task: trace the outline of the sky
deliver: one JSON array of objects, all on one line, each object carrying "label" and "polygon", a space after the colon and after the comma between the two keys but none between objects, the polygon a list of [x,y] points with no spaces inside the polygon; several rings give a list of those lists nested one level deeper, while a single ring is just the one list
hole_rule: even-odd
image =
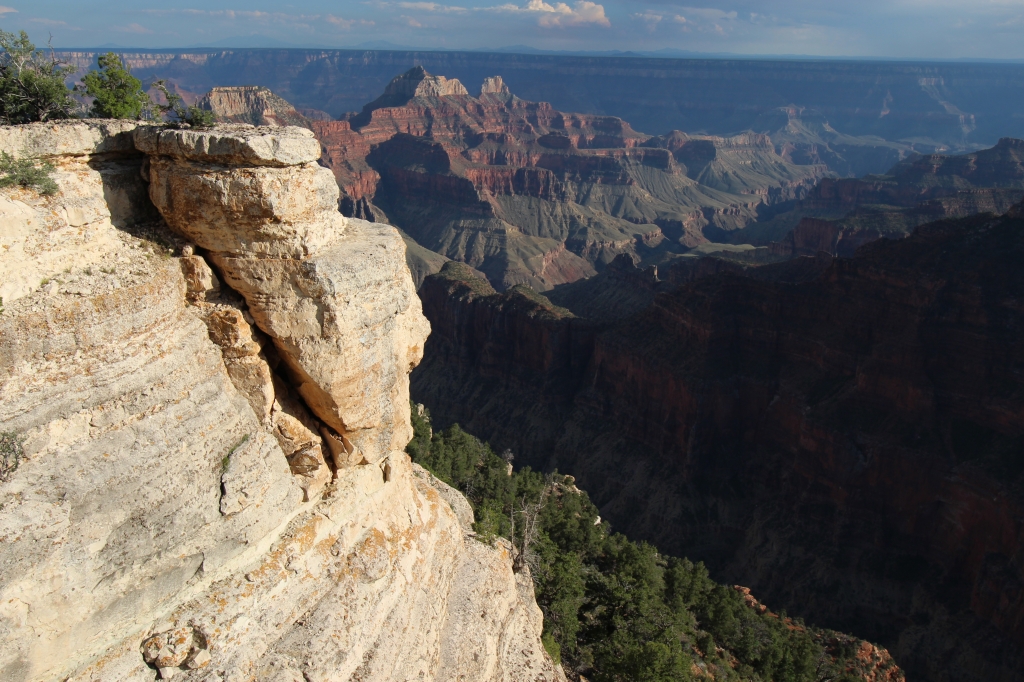
[{"label": "sky", "polygon": [[1024,0],[566,0],[450,0],[446,2],[415,0],[313,0],[292,3],[269,0],[160,0],[9,0],[0,7],[0,30],[26,30],[37,45],[52,39],[54,47],[192,47],[245,41],[254,45],[308,47],[355,47],[382,42],[408,47],[440,49],[492,49],[521,46],[550,51],[671,50],[748,55],[799,55],[926,59],[1024,59]]}]

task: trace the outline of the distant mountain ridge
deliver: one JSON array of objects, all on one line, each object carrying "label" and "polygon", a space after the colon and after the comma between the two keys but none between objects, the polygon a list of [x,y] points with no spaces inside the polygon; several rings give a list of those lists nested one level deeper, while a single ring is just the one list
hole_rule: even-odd
[{"label": "distant mountain ridge", "polygon": [[755,220],[759,206],[802,197],[827,170],[824,166],[795,165],[777,155],[767,135],[747,134],[727,138],[674,133],[656,138],[636,132],[628,123],[616,117],[556,111],[550,104],[526,101],[513,95],[500,76],[484,78],[478,97],[471,96],[460,81],[432,75],[419,66],[393,79],[381,95],[344,121],[320,121],[309,124],[325,149],[322,162],[333,170],[343,193],[343,210],[350,215],[394,223],[426,248],[481,270],[498,290],[524,283],[539,291],[593,275],[620,253],[683,252],[708,240],[702,230],[711,225],[722,231],[736,230]]},{"label": "distant mountain ridge", "polygon": [[775,240],[774,252],[780,255],[814,255],[818,248],[834,255],[850,257],[859,245],[878,238],[904,238],[917,226],[944,218],[962,217],[978,213],[1003,214],[1024,197],[1024,140],[1003,137],[994,147],[960,155],[916,155],[893,166],[887,174],[866,176],[860,179],[842,178],[824,178],[804,199],[774,207],[758,223],[724,236],[729,242],[768,245]]},{"label": "distant mountain ridge", "polygon": [[[1024,137],[1024,64],[975,63],[941,63],[795,59],[596,57],[492,52],[228,48],[181,50],[121,50],[136,75],[145,78],[165,78],[198,97],[215,86],[258,85],[268,87],[297,107],[324,110],[336,118],[357,110],[379,95],[393,76],[417,65],[466,83],[478,83],[488,76],[500,73],[519,96],[532,101],[547,101],[560,111],[581,111],[623,118],[645,133],[660,134],[675,129],[723,136],[748,130],[774,135],[789,123],[784,109],[802,110],[801,120],[824,121],[842,136],[835,172],[857,175],[885,172],[895,161],[893,151],[906,157],[911,151],[968,150],[992,145],[1002,136]],[[98,50],[70,50],[57,53],[82,69],[94,63]],[[829,142],[813,131],[792,133],[828,158]]]}]

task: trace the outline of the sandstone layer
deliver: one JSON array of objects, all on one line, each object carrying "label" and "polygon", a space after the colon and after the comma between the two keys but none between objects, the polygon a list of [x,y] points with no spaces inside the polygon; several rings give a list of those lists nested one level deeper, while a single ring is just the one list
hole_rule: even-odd
[{"label": "sandstone layer", "polygon": [[[420,292],[433,330],[422,366],[413,374],[413,396],[427,405],[439,424],[456,421],[534,467],[556,467],[577,477],[618,530],[653,541],[666,552],[704,559],[716,579],[749,585],[759,596],[815,623],[856,633],[886,646],[911,680],[1018,680],[1024,631],[1024,602],[1021,598],[1024,502],[1021,370],[1024,353],[1017,330],[1021,325],[1022,206],[1000,218],[984,215],[922,227],[907,240],[869,243],[852,259],[806,258],[750,270],[708,259],[677,275],[681,286],[665,288],[666,277],[619,265],[618,281],[631,280],[635,297],[614,299],[610,279],[592,292],[623,308],[623,316],[587,320],[522,291],[498,295],[452,266],[426,281]],[[551,297],[584,313],[573,298]]]},{"label": "sandstone layer", "polygon": [[826,171],[823,166],[793,165],[778,155],[766,135],[743,135],[726,138],[675,133],[657,138],[635,132],[626,121],[613,117],[558,112],[548,103],[529,102],[514,96],[500,76],[486,78],[477,97],[471,96],[461,84],[416,68],[395,78],[382,95],[345,120],[310,124],[324,148],[323,162],[332,169],[342,191],[342,209],[347,215],[393,222],[424,247],[482,271],[498,290],[525,283],[540,291],[593,275],[621,253],[649,255],[664,250],[680,253],[709,240],[705,232],[726,233],[754,222],[761,207],[802,197]]},{"label": "sandstone layer", "polygon": [[[394,228],[340,217],[333,177],[315,164],[320,145],[302,129],[217,128],[211,131],[171,130],[108,121],[0,128],[4,149],[53,162],[60,193],[46,198],[24,189],[4,189],[0,204],[4,297],[0,320],[0,430],[23,449],[4,453],[0,484],[0,678],[7,680],[272,680],[563,680],[540,643],[541,619],[527,574],[513,574],[506,548],[477,542],[462,502],[413,467],[402,449],[409,436],[407,372],[418,362],[428,329],[404,261],[404,244]],[[468,659],[463,646],[469,632],[479,656]]]}]

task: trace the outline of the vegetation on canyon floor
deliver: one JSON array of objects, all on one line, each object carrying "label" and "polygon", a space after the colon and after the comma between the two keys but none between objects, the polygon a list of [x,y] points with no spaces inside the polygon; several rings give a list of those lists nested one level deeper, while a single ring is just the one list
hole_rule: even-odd
[{"label": "vegetation on canyon floor", "polygon": [[406,448],[413,460],[465,494],[475,511],[477,535],[486,542],[499,535],[513,541],[515,559],[530,566],[538,602],[544,614],[543,643],[574,680],[582,675],[596,682],[689,680],[693,679],[836,682],[857,679],[856,647],[849,645],[853,638],[804,625],[802,621],[768,611],[735,588],[714,583],[704,564],[662,555],[653,546],[613,533],[585,492],[576,488],[572,477],[538,472],[525,467],[510,474],[511,452],[499,457],[488,445],[455,425],[432,434],[428,413],[411,410],[415,436]]}]

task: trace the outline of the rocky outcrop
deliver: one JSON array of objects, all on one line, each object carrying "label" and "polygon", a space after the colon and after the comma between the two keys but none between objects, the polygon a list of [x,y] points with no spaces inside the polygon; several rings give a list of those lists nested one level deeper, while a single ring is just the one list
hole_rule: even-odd
[{"label": "rocky outcrop", "polygon": [[309,127],[309,120],[284,99],[274,94],[269,88],[257,86],[242,86],[238,87],[215,87],[196,102],[197,106],[212,112],[219,122],[265,126],[294,126]]},{"label": "rocky outcrop", "polygon": [[523,283],[541,291],[593,275],[621,253],[650,255],[660,250],[682,252],[708,240],[706,233],[725,233],[755,221],[760,206],[803,197],[826,168],[792,165],[777,155],[765,135],[744,135],[728,138],[674,134],[657,139],[633,131],[629,124],[614,117],[561,113],[548,104],[520,100],[497,75],[484,80],[479,97],[471,97],[457,81],[447,80],[417,68],[395,78],[382,95],[345,121],[317,122],[311,126],[324,147],[323,163],[332,169],[343,193],[342,206],[349,216],[384,215],[424,247],[482,271],[501,290]]},{"label": "rocky outcrop", "polygon": [[[572,473],[618,530],[651,540],[665,551],[706,560],[715,578],[748,585],[762,598],[815,622],[883,643],[912,680],[1016,680],[1019,676],[1024,606],[1019,589],[1022,546],[1021,369],[1024,351],[1013,330],[1023,323],[1018,302],[1024,292],[1019,266],[1024,231],[1019,207],[1002,218],[986,215],[922,227],[906,240],[868,243],[853,259],[807,258],[745,271],[734,263],[661,294],[642,312],[574,344],[564,341],[589,321],[565,316],[519,314],[465,277],[460,284],[436,275],[420,291],[434,330],[422,365],[413,375],[413,396],[428,405],[436,423],[458,422],[500,448],[512,448],[518,462]],[[486,351],[512,345],[517,353]]]},{"label": "rocky outcrop", "polygon": [[1024,141],[1006,138],[993,147],[962,155],[916,155],[893,166],[887,174],[860,178],[824,178],[804,198],[767,209],[758,223],[725,236],[728,241],[768,246],[776,256],[813,255],[813,249],[821,249],[833,255],[850,257],[861,244],[880,238],[903,239],[918,226],[946,218],[957,218],[982,213],[1003,214],[1024,197]]},{"label": "rocky outcrop", "polygon": [[[113,122],[75,122],[0,129],[4,149],[52,161],[60,193],[48,198],[25,189],[5,189],[0,204],[4,297],[0,320],[0,425],[6,449],[0,488],[0,678],[7,680],[338,680],[563,680],[540,643],[541,619],[528,574],[513,574],[506,548],[480,544],[466,526],[465,502],[414,470],[402,448],[410,435],[407,374],[419,360],[428,330],[404,260],[404,244],[394,228],[338,216],[338,191],[330,172],[315,164],[320,146],[308,132],[295,128],[220,127],[210,131],[176,130]],[[466,638],[472,638],[481,656],[467,659]]]}]

